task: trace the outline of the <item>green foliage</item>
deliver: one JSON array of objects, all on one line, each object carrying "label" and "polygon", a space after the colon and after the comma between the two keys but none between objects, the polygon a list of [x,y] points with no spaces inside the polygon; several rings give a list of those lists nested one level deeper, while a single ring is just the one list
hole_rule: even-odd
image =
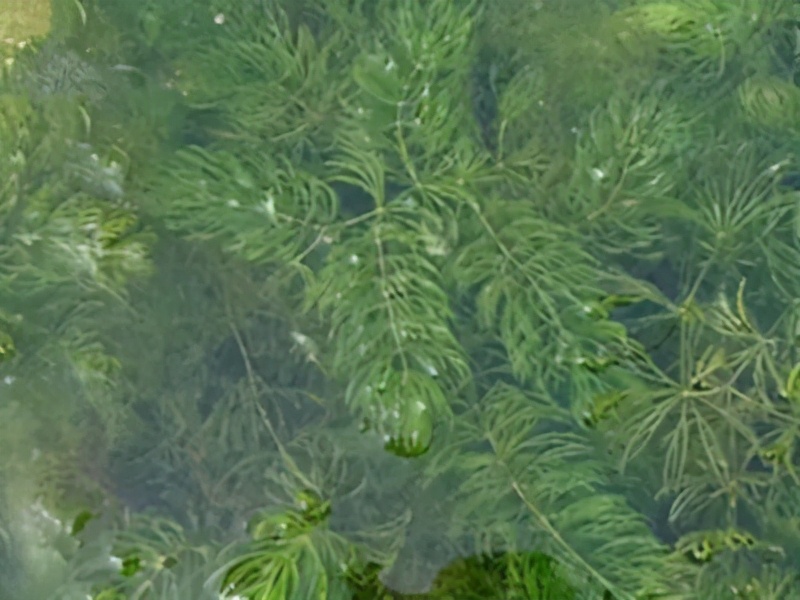
[{"label": "green foliage", "polygon": [[[641,520],[625,506],[624,498],[603,491],[603,464],[593,459],[594,449],[579,433],[570,430],[571,416],[545,395],[530,395],[507,385],[498,385],[489,390],[476,406],[472,418],[464,423],[463,435],[467,446],[454,467],[464,473],[464,483],[459,490],[461,497],[455,508],[467,530],[482,531],[481,547],[493,551],[532,547],[541,548],[556,557],[573,573],[587,574],[584,586],[599,584],[622,597],[638,592],[644,584],[659,581],[660,558],[664,550]],[[631,547],[624,560],[616,561],[608,548],[619,548]],[[486,450],[468,449],[476,439],[486,440]],[[490,505],[474,502],[490,494],[494,497]]]},{"label": "green foliage", "polygon": [[739,94],[742,108],[749,119],[758,125],[773,128],[782,129],[787,128],[791,130],[795,129],[800,109],[800,97],[795,86],[779,77],[774,76],[750,77],[740,85]]},{"label": "green foliage", "polygon": [[314,497],[310,501],[301,498],[302,510],[263,515],[250,524],[253,545],[244,555],[238,554],[232,564],[223,566],[224,577],[221,582],[221,590],[226,593],[257,599],[348,598],[349,594],[345,579],[341,572],[342,558],[348,550],[348,543],[341,537],[320,527],[331,508]]},{"label": "green foliage", "polygon": [[[271,150],[280,147],[296,154],[315,153],[330,143],[330,130],[334,128],[341,109],[337,104],[346,91],[341,85],[331,85],[335,80],[342,82],[333,52],[344,44],[342,31],[319,43],[306,25],[292,30],[286,15],[282,10],[253,3],[236,3],[224,9],[224,24],[213,34],[211,47],[199,45],[194,51],[184,52],[176,61],[180,74],[176,83],[192,107],[216,111],[229,135],[257,143],[268,141]],[[232,61],[238,66],[234,69],[229,68]]]},{"label": "green foliage", "polygon": [[[225,151],[211,152],[199,147],[189,147],[177,155],[159,174],[154,186],[170,181],[169,196],[159,197],[151,211],[161,213],[166,227],[179,232],[189,232],[192,239],[215,242],[248,261],[265,263],[284,264],[300,259],[319,245],[326,226],[337,214],[338,202],[331,189],[312,175],[296,171],[289,161],[267,155],[245,161]],[[228,177],[233,177],[235,185],[231,188]]]},{"label": "green foliage", "polygon": [[114,599],[501,598],[605,599],[790,598],[797,590],[800,361],[797,350],[800,248],[796,145],[797,8],[790,0],[577,2],[215,0],[210,2],[57,1],[52,35],[16,53],[0,82],[0,558],[0,590],[25,597]]},{"label": "green foliage", "polygon": [[[600,291],[593,282],[594,260],[575,242],[570,232],[544,220],[534,208],[521,202],[504,202],[498,199],[491,202],[479,217],[482,233],[474,234],[471,243],[465,244],[455,257],[451,277],[464,292],[473,295],[476,308],[475,317],[481,326],[498,334],[508,352],[510,364],[515,375],[524,380],[538,376],[546,378],[558,370],[560,363],[569,362],[576,350],[565,313],[571,308]],[[555,360],[543,362],[531,361],[529,357],[538,352],[549,352]]]},{"label": "green foliage", "polygon": [[[3,106],[0,136],[8,155],[0,167],[5,184],[0,192],[0,211],[2,215],[0,284],[6,357],[15,352],[14,372],[18,374],[19,395],[45,369],[70,390],[61,405],[70,411],[87,402],[99,413],[113,432],[120,414],[111,401],[117,361],[107,353],[105,340],[92,321],[102,312],[125,311],[126,284],[150,273],[148,250],[153,237],[140,225],[137,215],[118,201],[121,194],[118,166],[111,157],[102,158],[84,138],[86,113],[78,103],[63,99],[37,104],[28,99],[9,80],[0,100]],[[49,408],[42,404],[34,410],[46,413]]]}]

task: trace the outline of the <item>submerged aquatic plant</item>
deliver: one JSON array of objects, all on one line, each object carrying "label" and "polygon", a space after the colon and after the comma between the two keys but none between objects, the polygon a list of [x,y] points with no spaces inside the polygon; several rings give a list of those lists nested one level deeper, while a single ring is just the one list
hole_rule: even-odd
[{"label": "submerged aquatic plant", "polygon": [[[287,2],[264,0],[132,4],[115,0],[57,0],[52,35],[17,54],[0,85],[0,469],[0,591],[54,598],[520,598],[787,598],[798,594],[798,447],[800,247],[793,133],[796,92],[774,37],[799,16],[789,0],[723,2],[527,3],[519,14],[479,0]],[[33,531],[43,536],[50,579],[35,580]],[[40,507],[31,527],[14,526],[31,505]]]}]

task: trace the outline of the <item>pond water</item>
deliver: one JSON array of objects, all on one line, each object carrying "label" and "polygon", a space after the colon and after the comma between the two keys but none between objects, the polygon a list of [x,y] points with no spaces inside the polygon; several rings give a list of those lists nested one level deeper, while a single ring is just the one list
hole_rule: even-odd
[{"label": "pond water", "polygon": [[0,12],[3,72],[0,82],[0,600],[29,599],[587,598],[800,598],[798,465],[800,198],[798,191],[800,12],[792,0],[682,1],[286,0],[57,0],[3,3]]}]

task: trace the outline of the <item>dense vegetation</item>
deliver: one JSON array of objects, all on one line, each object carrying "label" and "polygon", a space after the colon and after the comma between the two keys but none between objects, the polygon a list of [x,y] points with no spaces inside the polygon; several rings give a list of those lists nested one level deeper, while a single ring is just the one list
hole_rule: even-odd
[{"label": "dense vegetation", "polygon": [[0,599],[373,599],[377,598],[776,599],[800,597],[800,196],[799,7],[793,0],[418,0],[53,0],[52,28],[5,63],[0,98]]}]

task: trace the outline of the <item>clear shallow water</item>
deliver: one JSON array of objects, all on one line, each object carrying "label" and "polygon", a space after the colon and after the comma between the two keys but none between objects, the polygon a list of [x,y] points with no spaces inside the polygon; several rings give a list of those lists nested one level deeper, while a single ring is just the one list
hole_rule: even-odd
[{"label": "clear shallow water", "polygon": [[[394,3],[291,3],[241,3],[107,3],[55,3],[53,37],[17,57],[3,88],[3,170],[0,293],[2,446],[4,584],[10,597],[77,597],[115,590],[125,598],[149,585],[151,598],[216,597],[236,551],[225,544],[261,535],[263,544],[252,570],[287,561],[301,569],[300,581],[329,581],[328,597],[372,597],[388,591],[496,597],[550,587],[552,597],[599,597],[605,587],[623,599],[668,585],[677,598],[714,593],[716,582],[776,599],[793,585],[795,454],[796,199],[785,184],[796,170],[795,10],[791,4],[570,3],[433,3],[425,10]],[[272,597],[309,597],[299,584]],[[478,554],[499,556],[494,563],[463,563]],[[555,556],[561,571],[535,557],[534,551]]]}]

